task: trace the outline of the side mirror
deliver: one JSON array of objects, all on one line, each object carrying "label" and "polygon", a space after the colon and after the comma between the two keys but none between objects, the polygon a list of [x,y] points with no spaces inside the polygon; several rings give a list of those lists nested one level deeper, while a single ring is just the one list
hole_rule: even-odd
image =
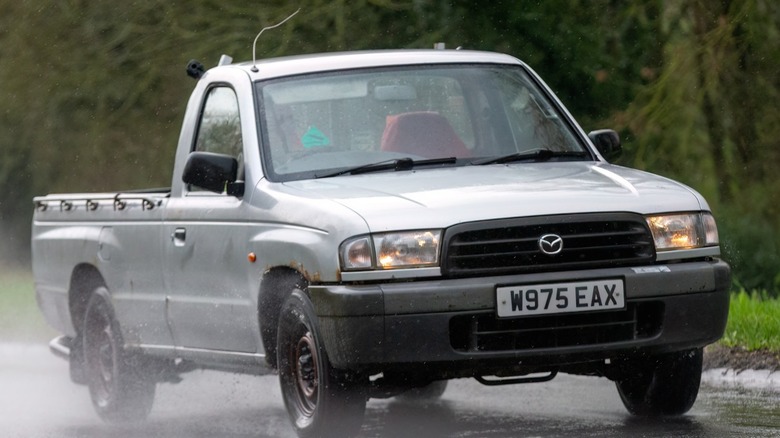
[{"label": "side mirror", "polygon": [[205,152],[192,152],[187,159],[182,177],[184,183],[189,184],[214,192],[223,193],[229,185],[237,181],[238,163],[234,157],[228,155]]},{"label": "side mirror", "polygon": [[619,136],[614,130],[608,129],[603,129],[590,132],[588,136],[599,152],[605,159],[610,160],[618,158],[622,153],[622,148]]}]

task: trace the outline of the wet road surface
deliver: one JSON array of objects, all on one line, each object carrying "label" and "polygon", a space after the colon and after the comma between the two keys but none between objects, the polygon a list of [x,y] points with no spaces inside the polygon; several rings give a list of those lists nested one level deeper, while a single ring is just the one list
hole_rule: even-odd
[{"label": "wet road surface", "polygon": [[[628,415],[621,404],[613,384],[605,379],[562,375],[547,383],[486,388],[473,380],[452,380],[442,399],[432,403],[413,403],[390,400],[371,400],[368,404],[361,437],[621,437],[626,436],[667,437],[780,436],[780,394],[775,390],[739,390],[704,386],[692,411],[684,417],[661,420],[639,419]],[[0,437],[51,438],[115,437],[120,438],[163,437],[167,438],[214,437],[295,437],[285,413],[276,376],[254,377],[197,370],[185,375],[183,383],[159,385],[154,408],[148,422],[116,426],[102,423],[93,412],[87,389],[70,383],[66,362],[51,355],[45,345],[0,344]]]}]

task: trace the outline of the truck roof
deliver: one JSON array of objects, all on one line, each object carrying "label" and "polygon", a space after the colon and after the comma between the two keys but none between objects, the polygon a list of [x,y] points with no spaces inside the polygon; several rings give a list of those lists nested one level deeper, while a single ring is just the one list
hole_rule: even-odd
[{"label": "truck roof", "polygon": [[259,59],[255,63],[251,61],[224,66],[230,68],[240,68],[247,72],[253,81],[293,75],[347,69],[407,65],[462,63],[510,64],[521,65],[521,61],[509,55],[490,52],[463,50],[408,49],[406,50],[385,50],[342,52],[311,54],[264,59]]}]

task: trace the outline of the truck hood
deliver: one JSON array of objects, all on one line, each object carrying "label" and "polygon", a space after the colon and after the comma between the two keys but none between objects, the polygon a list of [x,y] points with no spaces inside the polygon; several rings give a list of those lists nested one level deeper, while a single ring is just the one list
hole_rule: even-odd
[{"label": "truck hood", "polygon": [[492,219],[578,213],[619,211],[646,214],[709,209],[704,199],[690,188],[665,178],[644,172],[604,163],[582,162],[562,162],[558,163],[528,163],[504,165],[472,166],[375,173],[285,183],[288,187],[307,192],[307,196],[329,199],[354,211],[364,219],[372,232],[378,231],[429,228],[444,228],[458,223]]}]

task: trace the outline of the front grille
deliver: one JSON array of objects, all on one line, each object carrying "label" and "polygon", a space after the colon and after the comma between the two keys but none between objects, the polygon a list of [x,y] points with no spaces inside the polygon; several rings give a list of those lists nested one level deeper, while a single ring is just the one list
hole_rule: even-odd
[{"label": "front grille", "polygon": [[[537,217],[459,224],[445,231],[442,259],[442,274],[449,277],[493,275],[620,266],[631,266],[652,263],[655,257],[653,240],[645,220],[641,215],[626,213],[611,213]],[[546,234],[555,234],[563,239],[563,251],[554,255],[544,254],[539,247],[539,239]]]},{"label": "front grille", "polygon": [[625,309],[618,311],[583,313],[507,319],[498,319],[493,312],[485,312],[453,317],[450,321],[450,342],[455,350],[465,352],[494,352],[594,345],[636,340],[650,338],[660,333],[663,314],[663,302],[646,302],[644,303],[629,303]]}]

